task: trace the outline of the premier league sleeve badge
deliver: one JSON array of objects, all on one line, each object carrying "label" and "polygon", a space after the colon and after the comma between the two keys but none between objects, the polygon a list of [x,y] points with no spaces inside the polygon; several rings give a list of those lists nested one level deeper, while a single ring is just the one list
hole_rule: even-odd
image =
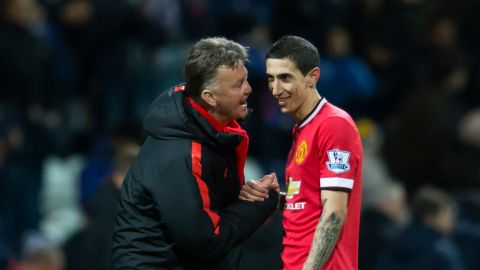
[{"label": "premier league sleeve badge", "polygon": [[350,166],[348,162],[351,153],[347,151],[337,150],[339,149],[334,149],[332,150],[328,150],[327,153],[328,159],[330,160],[326,162],[326,163],[328,170],[338,174],[346,172],[350,170]]}]

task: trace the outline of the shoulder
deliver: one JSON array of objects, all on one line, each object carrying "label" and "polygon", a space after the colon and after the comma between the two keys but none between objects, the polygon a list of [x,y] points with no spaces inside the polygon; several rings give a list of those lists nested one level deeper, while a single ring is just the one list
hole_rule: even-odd
[{"label": "shoulder", "polygon": [[161,163],[166,162],[182,157],[191,156],[192,140],[186,139],[157,139],[153,137],[149,137],[145,142],[139,154],[142,159],[151,159]]},{"label": "shoulder", "polygon": [[318,118],[316,122],[317,122],[319,128],[331,132],[347,132],[358,133],[358,130],[353,119],[351,117],[347,112],[341,109],[330,103],[326,103],[323,109],[320,113]]},{"label": "shoulder", "polygon": [[343,121],[347,122],[352,125],[355,126],[354,122],[351,116],[344,110],[332,104],[327,102],[324,106],[323,110],[321,111],[321,115],[325,120],[329,122],[332,121],[337,121],[341,122]]},{"label": "shoulder", "polygon": [[[133,163],[131,169],[135,176],[139,179],[156,177],[161,174],[167,171],[174,171],[180,169],[180,166],[188,167],[188,161],[191,160],[192,152],[192,140],[183,139],[161,140],[150,136],[145,142]],[[174,168],[172,164],[176,164]]]},{"label": "shoulder", "polygon": [[200,161],[204,165],[207,163],[218,163],[221,158],[218,154],[207,145],[187,138],[157,139],[153,137],[149,137],[144,144],[133,165],[144,168],[154,168],[154,171],[158,172],[166,170],[171,171],[184,167],[190,170],[191,163],[193,159]]}]

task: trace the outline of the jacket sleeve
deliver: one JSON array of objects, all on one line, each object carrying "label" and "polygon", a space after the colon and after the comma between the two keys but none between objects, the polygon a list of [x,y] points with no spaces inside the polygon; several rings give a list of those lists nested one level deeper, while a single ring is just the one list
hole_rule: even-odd
[{"label": "jacket sleeve", "polygon": [[173,161],[158,174],[160,178],[152,188],[152,195],[167,233],[174,243],[177,252],[193,261],[207,261],[216,260],[243,241],[274,211],[278,201],[278,193],[272,191],[268,199],[263,202],[254,203],[240,200],[226,207],[221,211],[212,207],[210,202],[215,201],[214,193],[209,190],[205,182],[193,172],[192,164],[188,159],[180,158]]}]

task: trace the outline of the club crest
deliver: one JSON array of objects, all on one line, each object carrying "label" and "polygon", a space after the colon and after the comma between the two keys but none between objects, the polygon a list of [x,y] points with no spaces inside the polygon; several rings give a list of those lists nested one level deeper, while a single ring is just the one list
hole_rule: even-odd
[{"label": "club crest", "polygon": [[304,140],[303,139],[297,148],[295,156],[295,161],[297,165],[299,165],[303,163],[308,153],[308,145],[306,141]]},{"label": "club crest", "polygon": [[339,150],[338,149],[334,149],[332,150],[328,150],[327,153],[329,159],[330,160],[326,162],[328,170],[329,170],[337,174],[343,173],[349,171],[350,169],[350,164],[348,163],[351,152]]}]

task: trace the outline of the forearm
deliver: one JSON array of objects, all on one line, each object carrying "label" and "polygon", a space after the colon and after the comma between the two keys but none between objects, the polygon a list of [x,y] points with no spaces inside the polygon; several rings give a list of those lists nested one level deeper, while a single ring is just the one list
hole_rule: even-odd
[{"label": "forearm", "polygon": [[[316,269],[315,270],[320,269],[330,257],[335,246],[344,224],[346,216],[346,211],[341,211],[329,209],[324,209],[315,231],[308,257],[303,267],[304,270]],[[322,204],[326,205],[326,199]]]}]

